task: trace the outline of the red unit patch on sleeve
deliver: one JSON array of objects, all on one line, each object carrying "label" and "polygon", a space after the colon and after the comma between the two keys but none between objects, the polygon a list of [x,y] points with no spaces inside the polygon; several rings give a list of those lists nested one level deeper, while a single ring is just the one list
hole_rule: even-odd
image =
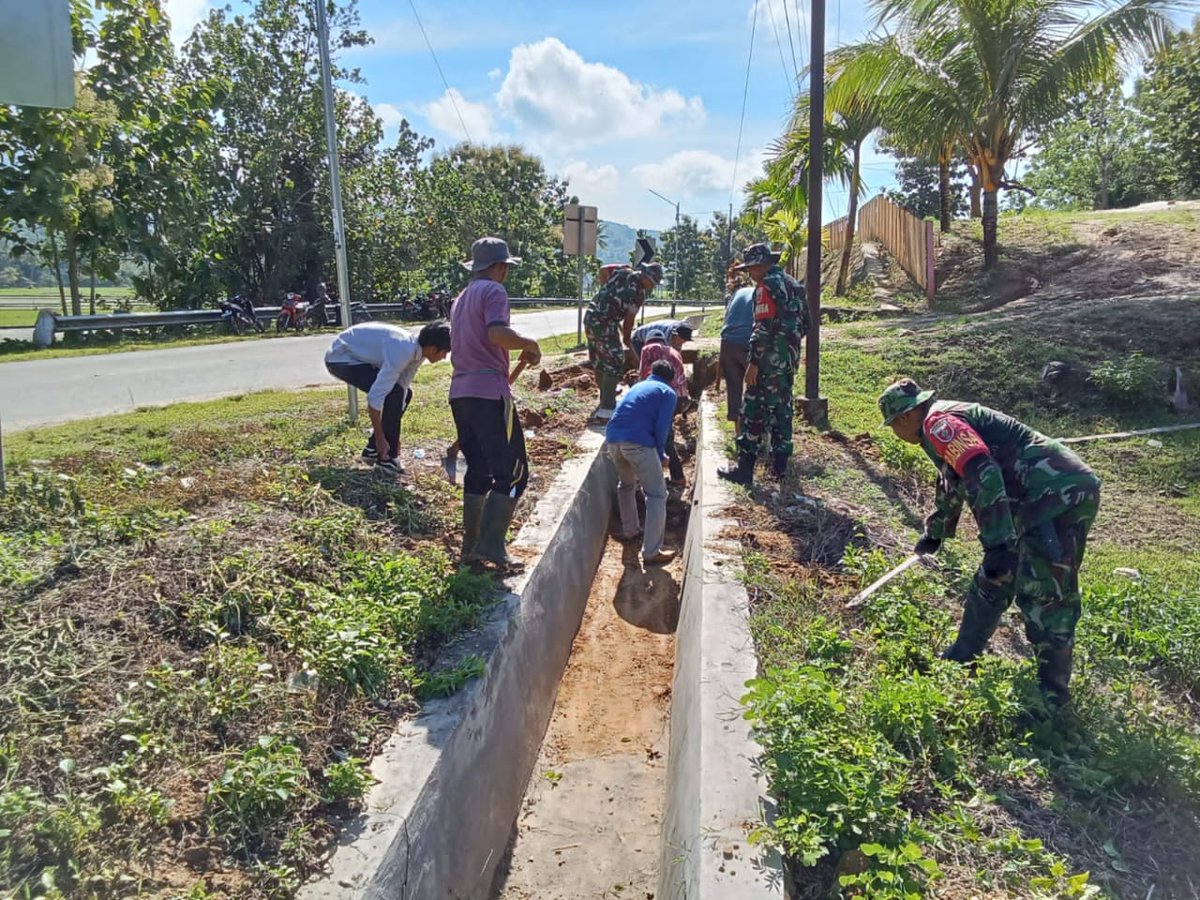
[{"label": "red unit patch on sleeve", "polygon": [[760,284],[755,290],[754,295],[754,319],[758,321],[775,318],[777,309],[776,304],[764,285]]},{"label": "red unit patch on sleeve", "polygon": [[986,444],[977,432],[966,422],[952,414],[941,412],[934,412],[925,421],[924,427],[925,433],[937,454],[950,465],[961,476],[966,465],[973,458],[990,453]]}]

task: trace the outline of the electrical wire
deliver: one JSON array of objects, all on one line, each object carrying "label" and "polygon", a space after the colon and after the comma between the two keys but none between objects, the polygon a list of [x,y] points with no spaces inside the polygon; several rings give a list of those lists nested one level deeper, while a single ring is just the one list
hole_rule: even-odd
[{"label": "electrical wire", "polygon": [[754,7],[743,95],[743,100],[736,147],[733,165],[733,175],[730,194],[730,202],[732,205],[737,186],[737,171],[743,134],[743,129],[748,97],[748,92],[756,29],[757,16],[759,5],[756,1]]},{"label": "electrical wire", "polygon": [[[790,15],[787,2],[784,0],[783,4],[783,10],[787,27],[789,46],[791,52],[793,67],[796,74],[796,80],[797,86],[799,79],[799,68],[797,61],[795,47],[795,40],[793,37],[790,19]],[[797,33],[799,29],[799,21],[797,21]]]},{"label": "electrical wire", "polygon": [[791,73],[789,74],[782,48],[782,44],[771,4],[771,0],[759,0],[766,3],[782,67],[785,75],[785,79],[789,84],[789,91],[794,90],[795,86],[795,82]]},{"label": "electrical wire", "polygon": [[469,143],[474,143],[455,98],[455,93],[451,88],[445,76],[435,51],[416,8],[414,0],[408,0],[418,25],[446,91],[447,97],[449,98]]}]

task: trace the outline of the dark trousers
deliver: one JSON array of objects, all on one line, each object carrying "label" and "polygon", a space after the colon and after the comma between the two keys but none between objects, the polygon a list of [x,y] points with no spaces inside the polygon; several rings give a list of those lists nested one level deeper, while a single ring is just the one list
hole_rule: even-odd
[{"label": "dark trousers", "polygon": [[467,465],[463,491],[468,494],[485,494],[492,491],[514,498],[520,497],[527,487],[529,476],[528,462],[522,427],[513,400],[466,397],[453,399],[450,403],[460,448]]},{"label": "dark trousers", "polygon": [[743,390],[745,375],[748,364],[748,345],[721,340],[719,352],[719,361],[727,392],[727,420],[737,422],[741,417]]},{"label": "dark trousers", "polygon": [[675,440],[675,429],[673,421],[671,428],[667,436],[665,444],[665,449],[668,460],[668,465],[671,481],[680,481],[684,480],[684,472],[682,463],[679,456]]},{"label": "dark trousers", "polygon": [[[398,452],[402,417],[412,397],[412,391],[396,384],[386,397],[381,414],[384,436],[390,446],[393,458]],[[379,373],[379,368],[367,364],[326,363],[327,371],[334,377],[357,388],[365,393],[369,391]],[[368,438],[366,448],[374,449],[374,433]]]}]

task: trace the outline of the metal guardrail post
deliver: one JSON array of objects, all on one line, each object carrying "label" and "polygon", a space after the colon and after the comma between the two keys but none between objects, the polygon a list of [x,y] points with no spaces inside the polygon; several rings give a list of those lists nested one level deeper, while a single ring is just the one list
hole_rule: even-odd
[{"label": "metal guardrail post", "polygon": [[6,492],[6,474],[4,453],[3,440],[2,421],[0,421],[0,493]]}]

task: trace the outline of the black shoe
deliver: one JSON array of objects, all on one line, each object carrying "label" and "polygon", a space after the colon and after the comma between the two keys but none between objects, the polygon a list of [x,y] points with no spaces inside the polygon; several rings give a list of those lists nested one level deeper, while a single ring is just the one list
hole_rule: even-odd
[{"label": "black shoe", "polygon": [[378,450],[373,446],[368,446],[361,452],[360,456],[363,461],[374,463],[378,460]]},{"label": "black shoe", "polygon": [[374,467],[374,472],[379,475],[390,477],[399,477],[405,473],[404,467],[400,465],[398,461],[393,458],[388,460],[376,460]]},{"label": "black shoe", "polygon": [[717,474],[722,479],[740,485],[750,487],[753,482],[753,473],[755,462],[755,457],[749,454],[741,453],[738,458],[736,466],[724,469],[718,469]]},{"label": "black shoe", "polygon": [[772,475],[778,479],[782,479],[786,476],[788,467],[789,455],[779,454],[774,454],[772,461]]}]

